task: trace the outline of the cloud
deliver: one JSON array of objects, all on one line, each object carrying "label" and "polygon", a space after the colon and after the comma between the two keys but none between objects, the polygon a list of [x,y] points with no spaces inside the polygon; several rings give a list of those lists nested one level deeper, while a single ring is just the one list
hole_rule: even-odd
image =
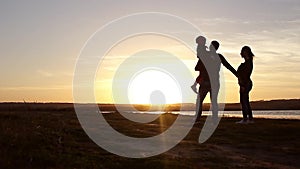
[{"label": "cloud", "polygon": [[37,70],[37,73],[42,76],[47,77],[51,77],[54,75],[52,73],[42,70]]},{"label": "cloud", "polygon": [[55,86],[44,86],[46,87],[38,86],[16,86],[6,87],[2,87],[1,86],[0,91],[41,91],[58,90],[67,90],[72,89],[72,86],[66,85],[57,85]]}]

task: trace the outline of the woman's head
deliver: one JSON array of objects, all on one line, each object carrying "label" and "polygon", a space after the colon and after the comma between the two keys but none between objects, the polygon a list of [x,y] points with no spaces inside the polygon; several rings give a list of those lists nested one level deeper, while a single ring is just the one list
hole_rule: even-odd
[{"label": "woman's head", "polygon": [[241,51],[241,56],[247,60],[248,59],[253,59],[254,55],[252,52],[250,47],[248,46],[244,46]]}]

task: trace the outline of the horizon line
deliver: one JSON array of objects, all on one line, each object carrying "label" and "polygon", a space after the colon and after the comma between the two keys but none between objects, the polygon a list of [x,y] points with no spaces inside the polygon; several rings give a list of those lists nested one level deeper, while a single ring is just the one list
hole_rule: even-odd
[{"label": "horizon line", "polygon": [[[140,103],[84,103],[66,102],[60,102],[52,101],[46,102],[40,101],[29,101],[23,100],[25,101],[6,101],[0,102],[0,104],[7,104],[12,103],[19,104],[23,103],[22,104],[26,103],[24,104],[101,104],[118,105],[168,105],[185,104],[196,104],[194,103],[174,103],[162,104],[158,104]],[[263,102],[274,101],[284,101],[299,100],[300,102],[300,98],[287,98],[283,99],[279,99],[261,100],[254,100],[249,102],[260,102],[265,101]],[[224,103],[218,103],[221,104],[239,104],[239,102],[226,102]],[[210,104],[210,102],[208,102],[204,104]]]}]

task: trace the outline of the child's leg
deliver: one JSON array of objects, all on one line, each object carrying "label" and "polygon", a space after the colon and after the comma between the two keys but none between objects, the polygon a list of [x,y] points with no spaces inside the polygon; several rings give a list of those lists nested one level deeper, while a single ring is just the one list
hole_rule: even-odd
[{"label": "child's leg", "polygon": [[192,86],[197,86],[197,82],[196,79]]},{"label": "child's leg", "polygon": [[197,89],[197,85],[201,80],[200,71],[199,74],[194,83],[191,87],[193,91],[197,94],[198,94]]},{"label": "child's leg", "polygon": [[197,89],[197,81],[195,81],[193,85],[191,87],[193,91],[197,94],[198,94]]}]

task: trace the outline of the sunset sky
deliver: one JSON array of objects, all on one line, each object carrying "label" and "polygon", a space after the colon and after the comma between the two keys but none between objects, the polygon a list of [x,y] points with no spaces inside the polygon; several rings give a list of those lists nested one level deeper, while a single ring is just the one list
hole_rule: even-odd
[{"label": "sunset sky", "polygon": [[[30,102],[34,101],[41,102],[73,102],[72,91],[73,76],[77,59],[82,48],[88,39],[100,28],[111,21],[131,14],[145,12],[159,12],[177,16],[185,19],[199,28],[209,40],[217,39],[221,44],[219,51],[235,69],[243,61],[239,54],[242,46],[249,45],[255,55],[253,76],[254,87],[251,93],[251,100],[264,100],[300,98],[300,0],[209,0],[205,1],[199,0],[154,0],[150,1],[132,0],[106,0],[92,1],[66,0],[39,1],[35,0],[20,1],[10,0],[0,2],[0,54],[1,58],[0,67],[0,102],[19,102],[24,100]],[[155,44],[160,46],[159,50],[166,50],[171,51],[179,57],[189,68],[195,79],[197,74],[193,70],[196,58],[192,52],[187,50],[179,43],[167,39],[160,45],[155,36],[143,36],[130,39],[114,46],[99,69],[98,74],[95,78],[97,101],[104,103],[112,103],[111,84],[117,66],[129,56],[125,54],[137,52],[136,48],[140,45],[147,45],[151,40],[155,40]],[[238,102],[238,87],[236,79],[232,76],[228,70],[223,69],[225,74],[226,94],[226,102]],[[131,29],[130,25],[118,29]],[[101,68],[105,67],[101,73]]]}]

